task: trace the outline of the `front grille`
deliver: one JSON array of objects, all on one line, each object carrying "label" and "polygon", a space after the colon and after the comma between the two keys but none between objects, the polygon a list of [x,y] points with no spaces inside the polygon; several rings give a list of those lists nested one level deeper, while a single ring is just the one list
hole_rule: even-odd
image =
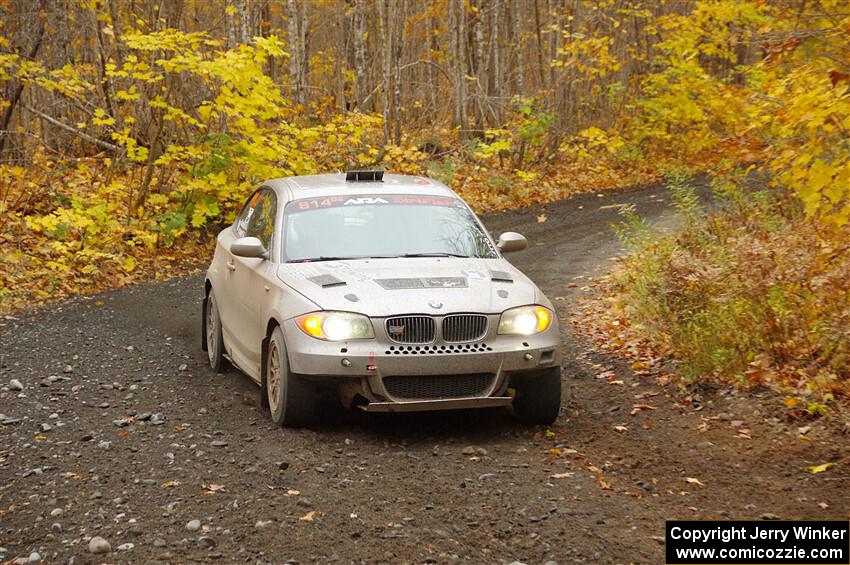
[{"label": "front grille", "polygon": [[399,376],[392,376],[383,378],[383,384],[388,394],[395,399],[414,400],[431,400],[479,397],[487,393],[492,387],[495,375],[487,373],[451,375]]},{"label": "front grille", "polygon": [[390,339],[398,343],[429,343],[435,340],[435,324],[434,319],[428,316],[405,316],[401,317],[388,318],[386,321],[386,327],[387,333]]},{"label": "front grille", "polygon": [[487,331],[488,319],[485,315],[471,314],[462,314],[458,315],[450,315],[445,317],[442,322],[442,335],[445,342],[466,342],[475,341],[483,338]]}]

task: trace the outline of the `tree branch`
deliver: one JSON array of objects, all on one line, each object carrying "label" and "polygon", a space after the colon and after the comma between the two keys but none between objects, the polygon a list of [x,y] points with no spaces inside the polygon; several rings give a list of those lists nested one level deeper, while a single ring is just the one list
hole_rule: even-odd
[{"label": "tree branch", "polygon": [[36,115],[49,123],[69,132],[74,134],[88,142],[113,151],[120,152],[124,150],[120,146],[104,141],[79,130],[60,121],[46,114],[27,105],[22,105],[24,109]]}]

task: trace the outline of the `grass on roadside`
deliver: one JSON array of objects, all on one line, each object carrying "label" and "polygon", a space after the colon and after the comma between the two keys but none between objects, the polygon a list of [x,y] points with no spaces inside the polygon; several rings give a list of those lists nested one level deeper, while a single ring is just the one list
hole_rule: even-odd
[{"label": "grass on roadside", "polygon": [[630,253],[608,280],[608,300],[614,308],[603,324],[622,339],[623,332],[646,343],[656,352],[675,360],[675,371],[685,383],[717,381],[743,386],[766,385],[787,394],[786,404],[791,408],[797,405],[811,413],[825,413],[836,398],[850,396],[850,228],[826,229],[805,218],[796,200],[738,170],[713,178],[714,209],[702,206],[686,174],[674,174],[669,177],[670,194],[682,220],[671,234],[650,227],[632,210],[625,210],[623,220],[615,229]]}]

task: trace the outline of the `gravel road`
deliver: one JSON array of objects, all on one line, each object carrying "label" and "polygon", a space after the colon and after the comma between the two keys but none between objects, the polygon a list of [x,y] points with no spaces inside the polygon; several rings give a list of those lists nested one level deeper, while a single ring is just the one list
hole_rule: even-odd
[{"label": "gravel road", "polygon": [[[550,429],[523,427],[500,411],[399,415],[370,415],[345,411],[331,403],[322,406],[323,422],[308,430],[276,429],[256,406],[257,390],[239,372],[213,375],[200,348],[199,316],[203,277],[198,275],[162,283],[142,285],[39,310],[2,322],[0,338],[0,560],[39,560],[50,563],[248,562],[253,563],[663,563],[664,519],[850,519],[850,466],[846,460],[815,476],[805,467],[848,458],[848,439],[831,420],[803,422],[785,419],[780,398],[766,391],[703,390],[701,410],[682,402],[682,392],[633,377],[627,365],[591,352],[563,322],[565,399],[562,416]],[[528,236],[531,249],[510,257],[557,303],[562,320],[568,319],[587,277],[606,270],[619,249],[608,225],[617,219],[616,204],[630,203],[654,221],[670,221],[663,188],[650,187],[623,193],[587,194],[549,205],[484,218],[492,231],[515,230]],[[615,370],[622,385],[595,377],[609,370]],[[653,407],[632,414],[635,403]]]}]

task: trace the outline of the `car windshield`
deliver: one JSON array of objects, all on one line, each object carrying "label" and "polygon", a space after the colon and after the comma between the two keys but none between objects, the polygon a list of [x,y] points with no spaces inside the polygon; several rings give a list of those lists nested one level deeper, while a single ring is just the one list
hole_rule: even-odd
[{"label": "car windshield", "polygon": [[381,195],[353,195],[294,200],[286,206],[283,239],[283,260],[287,262],[424,256],[493,258],[497,257],[493,244],[466,206],[458,198],[437,196]]}]

